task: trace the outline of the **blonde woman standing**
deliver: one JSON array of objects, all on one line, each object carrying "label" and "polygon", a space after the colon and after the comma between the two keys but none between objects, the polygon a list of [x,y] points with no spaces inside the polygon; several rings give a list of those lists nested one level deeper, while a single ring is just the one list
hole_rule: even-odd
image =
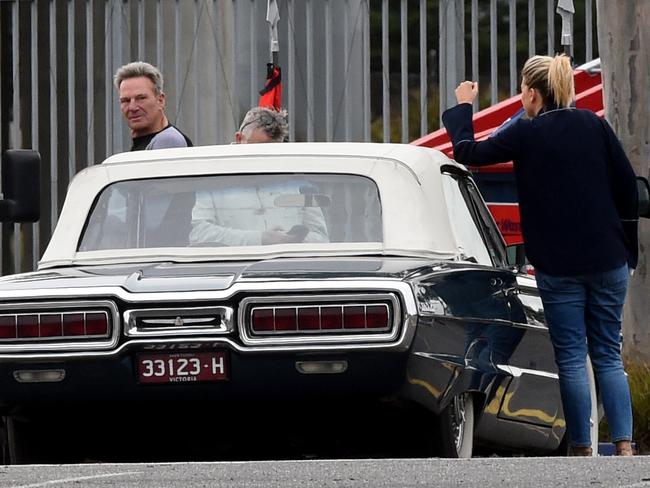
[{"label": "blonde woman standing", "polygon": [[467,81],[461,83],[456,90],[458,105],[446,111],[441,118],[453,141],[455,158],[458,162],[478,166],[513,160],[519,198],[522,229],[527,257],[534,266],[559,373],[561,393],[572,455],[591,455],[590,422],[591,404],[585,358],[589,352],[617,455],[631,455],[632,416],[630,394],[620,352],[621,318],[629,274],[637,265],[637,196],[635,175],[620,143],[608,123],[590,111],[573,108],[574,91],[573,70],[568,57],[559,55],[554,57],[536,56],[529,58],[522,70],[521,99],[527,116],[504,128],[485,141],[475,142],[472,121],[472,104],[478,92],[478,83]]}]

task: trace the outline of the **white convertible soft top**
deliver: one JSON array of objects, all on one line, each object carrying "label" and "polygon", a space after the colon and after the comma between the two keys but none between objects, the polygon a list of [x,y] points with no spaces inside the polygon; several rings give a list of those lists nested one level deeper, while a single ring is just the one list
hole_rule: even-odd
[{"label": "white convertible soft top", "polygon": [[[158,261],[162,259],[177,261],[252,259],[289,255],[296,256],[358,255],[367,254],[398,255],[448,259],[458,258],[460,253],[453,233],[443,189],[440,167],[455,163],[436,150],[401,144],[349,143],[274,143],[266,144],[227,145],[131,152],[114,155],[101,164],[82,170],[71,182],[63,209],[55,231],[38,268],[42,268],[76,263],[80,264]],[[382,207],[383,243],[325,243],[315,244],[233,247],[197,247],[108,250],[81,252],[77,249],[88,215],[98,194],[108,185],[120,181],[148,178],[199,175],[274,173],[327,173],[360,175],[373,179],[378,186]]]}]

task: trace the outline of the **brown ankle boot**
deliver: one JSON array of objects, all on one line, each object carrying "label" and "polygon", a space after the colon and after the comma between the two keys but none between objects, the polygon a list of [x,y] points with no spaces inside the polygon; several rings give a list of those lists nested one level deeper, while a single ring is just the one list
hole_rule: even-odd
[{"label": "brown ankle boot", "polygon": [[569,456],[592,456],[593,454],[592,448],[587,446],[571,446],[569,452]]},{"label": "brown ankle boot", "polygon": [[615,442],[616,451],[616,455],[619,456],[633,456],[633,451],[631,446],[631,442],[626,440],[622,440],[624,441],[619,441]]}]

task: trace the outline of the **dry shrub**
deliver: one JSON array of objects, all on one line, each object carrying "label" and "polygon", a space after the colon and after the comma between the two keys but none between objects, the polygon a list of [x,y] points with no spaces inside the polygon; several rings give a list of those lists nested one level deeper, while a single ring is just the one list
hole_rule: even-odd
[{"label": "dry shrub", "polygon": [[[628,377],[632,399],[633,421],[633,440],[637,446],[637,450],[639,454],[650,454],[650,366],[646,364],[625,360],[625,367]],[[607,420],[604,417],[599,426],[599,442],[610,442],[609,432]]]},{"label": "dry shrub", "polygon": [[640,453],[650,453],[650,365],[639,363],[627,362],[626,367],[632,398],[632,404],[634,423],[634,431],[633,436],[634,440],[637,444],[637,448]]}]

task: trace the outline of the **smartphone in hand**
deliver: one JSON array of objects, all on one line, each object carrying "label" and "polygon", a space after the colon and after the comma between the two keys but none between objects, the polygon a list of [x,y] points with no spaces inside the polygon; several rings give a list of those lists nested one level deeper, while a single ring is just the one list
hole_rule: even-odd
[{"label": "smartphone in hand", "polygon": [[294,226],[286,233],[295,239],[294,243],[295,242],[302,242],[305,238],[309,232],[309,230],[307,226],[300,224]]}]

